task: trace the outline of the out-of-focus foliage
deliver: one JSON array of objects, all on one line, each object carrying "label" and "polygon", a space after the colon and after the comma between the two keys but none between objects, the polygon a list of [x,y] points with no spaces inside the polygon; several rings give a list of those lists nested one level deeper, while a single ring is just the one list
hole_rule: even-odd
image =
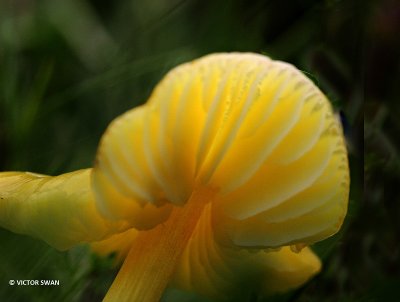
[{"label": "out-of-focus foliage", "polygon": [[[41,173],[54,174],[91,166],[99,139],[109,122],[124,111],[145,102],[155,84],[173,66],[211,52],[234,51],[252,51],[290,62],[302,69],[329,97],[337,110],[342,112],[349,145],[352,182],[349,213],[341,233],[313,247],[324,260],[324,268],[320,275],[299,290],[273,297],[271,301],[387,301],[399,299],[400,273],[400,203],[398,189],[400,170],[398,133],[400,129],[399,108],[400,55],[398,33],[400,26],[400,4],[395,0],[370,1],[354,0],[254,0],[218,0],[212,1],[190,0],[125,1],[63,0],[0,0],[0,170],[27,170]],[[116,274],[112,259],[101,259],[89,253],[85,246],[62,253],[58,252],[39,241],[0,230],[0,301],[100,301]],[[61,286],[56,287],[7,285],[10,279],[60,279]],[[167,291],[165,301],[205,301],[189,293]],[[248,301],[261,301],[256,293]]]}]

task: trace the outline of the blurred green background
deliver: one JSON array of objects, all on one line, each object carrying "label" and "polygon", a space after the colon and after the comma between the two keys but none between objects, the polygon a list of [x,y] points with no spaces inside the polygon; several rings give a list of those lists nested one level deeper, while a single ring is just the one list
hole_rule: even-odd
[{"label": "blurred green background", "polygon": [[[396,0],[369,1],[311,0],[271,1],[227,0],[204,1],[198,0],[109,1],[103,0],[0,0],[0,170],[25,170],[53,175],[91,166],[100,137],[111,120],[128,109],[145,102],[153,87],[167,71],[178,64],[212,52],[247,51],[262,53],[294,64],[303,71],[327,94],[337,111],[342,113],[349,146],[352,181],[349,212],[341,233],[313,247],[324,260],[324,271],[301,289],[272,297],[270,301],[393,301],[400,298],[400,203],[398,190],[400,170],[399,157],[400,140],[396,139],[400,131],[399,107],[400,5]],[[83,246],[61,253],[39,241],[0,229],[0,301],[100,301],[116,274],[111,259],[100,259],[93,255]],[[9,279],[60,279],[61,287],[8,286]],[[168,292],[165,299],[171,301],[204,301],[201,297],[186,293]],[[255,295],[251,301],[264,301]]]}]

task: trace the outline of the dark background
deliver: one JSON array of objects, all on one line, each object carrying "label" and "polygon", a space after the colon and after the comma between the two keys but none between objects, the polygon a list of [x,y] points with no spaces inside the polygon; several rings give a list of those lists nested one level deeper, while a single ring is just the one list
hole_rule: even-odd
[{"label": "dark background", "polygon": [[[128,109],[145,102],[154,86],[168,70],[178,64],[212,52],[241,51],[257,52],[292,63],[302,70],[324,91],[343,118],[348,142],[352,181],[349,210],[344,227],[339,234],[314,246],[324,262],[324,271],[302,288],[286,294],[273,297],[271,301],[392,301],[400,298],[400,203],[398,190],[400,170],[399,155],[400,140],[396,138],[400,130],[399,106],[400,4],[395,0],[370,1],[310,0],[233,1],[169,0],[140,1],[76,0],[0,0],[0,170],[26,170],[53,175],[92,165],[99,139],[110,121]],[[61,253],[34,239],[0,229],[0,301],[100,301],[116,274],[110,259],[101,259],[91,254],[85,246]],[[10,287],[8,279],[60,279],[60,287]],[[171,292],[169,301],[203,301],[191,294]],[[255,296],[252,301],[262,301]]]}]

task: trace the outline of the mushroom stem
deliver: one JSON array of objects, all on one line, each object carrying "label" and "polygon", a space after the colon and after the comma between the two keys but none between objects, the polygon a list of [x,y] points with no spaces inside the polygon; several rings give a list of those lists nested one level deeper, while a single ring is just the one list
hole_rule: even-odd
[{"label": "mushroom stem", "polygon": [[119,272],[107,294],[104,301],[109,302],[120,301],[118,302],[131,301],[154,302],[159,301],[173,274],[179,259],[187,244],[194,230],[206,204],[214,198],[216,191],[208,189],[203,189],[194,191],[186,204],[182,207],[175,207],[170,216],[166,222],[149,231],[141,232],[133,244]]}]

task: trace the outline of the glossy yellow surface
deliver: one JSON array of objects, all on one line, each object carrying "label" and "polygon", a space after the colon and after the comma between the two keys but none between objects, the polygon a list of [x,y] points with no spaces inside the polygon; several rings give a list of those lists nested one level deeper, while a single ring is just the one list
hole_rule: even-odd
[{"label": "glossy yellow surface", "polygon": [[26,172],[0,172],[0,226],[15,232],[24,234],[39,238],[59,249],[66,249],[77,244],[99,240],[116,232],[126,229],[126,224],[107,220],[98,212],[90,186],[90,169],[86,169],[64,174],[56,177],[52,177]]}]

